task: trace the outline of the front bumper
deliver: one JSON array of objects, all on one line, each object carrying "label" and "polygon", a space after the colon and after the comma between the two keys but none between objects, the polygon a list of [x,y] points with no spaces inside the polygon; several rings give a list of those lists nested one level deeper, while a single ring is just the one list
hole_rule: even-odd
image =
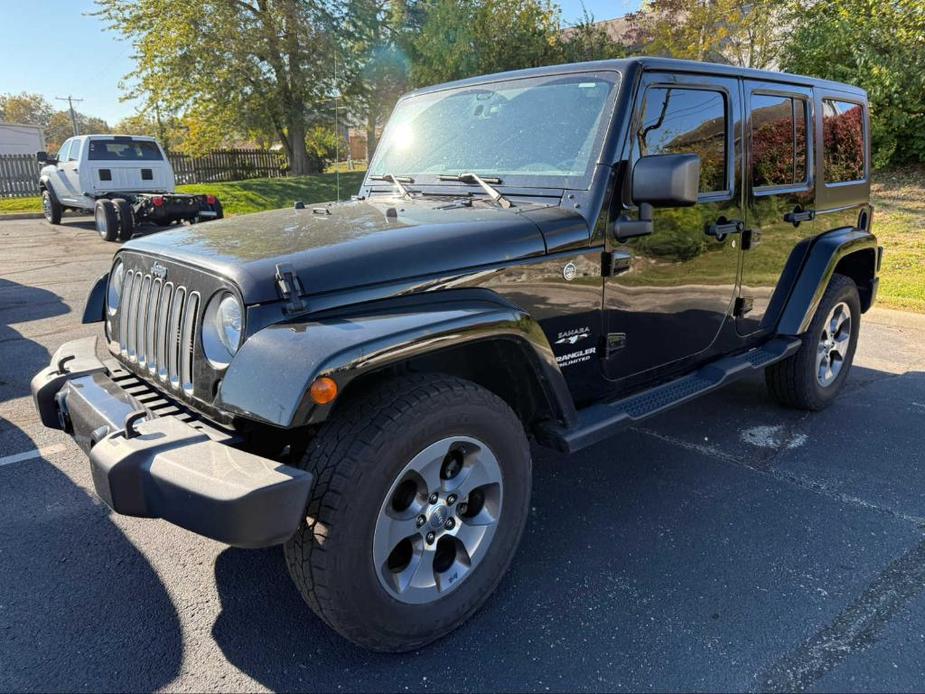
[{"label": "front bumper", "polygon": [[104,363],[96,357],[96,338],[89,338],[66,343],[56,352],[49,367],[36,374],[31,385],[36,408],[44,425],[69,432],[89,457],[94,485],[98,496],[117,513],[139,517],[160,518],[197,533],[231,545],[243,547],[261,547],[282,543],[295,532],[303,517],[313,477],[310,473],[233,447],[234,440],[228,433],[177,414],[154,414],[152,401],[164,402],[157,393],[119,367],[115,360]]}]

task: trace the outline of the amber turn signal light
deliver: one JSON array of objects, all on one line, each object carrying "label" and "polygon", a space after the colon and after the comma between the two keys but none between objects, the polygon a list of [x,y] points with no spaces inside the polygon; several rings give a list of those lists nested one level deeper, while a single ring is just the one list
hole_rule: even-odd
[{"label": "amber turn signal light", "polygon": [[325,376],[315,380],[310,387],[310,395],[313,402],[319,405],[325,405],[330,403],[337,397],[338,391],[337,383],[331,378]]}]

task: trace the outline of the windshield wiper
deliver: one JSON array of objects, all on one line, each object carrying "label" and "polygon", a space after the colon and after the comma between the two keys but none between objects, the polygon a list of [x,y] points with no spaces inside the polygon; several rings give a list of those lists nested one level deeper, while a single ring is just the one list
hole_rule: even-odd
[{"label": "windshield wiper", "polygon": [[511,207],[512,203],[499,192],[491,183],[502,184],[501,178],[483,178],[472,172],[467,172],[456,175],[448,174],[438,176],[439,180],[448,180],[479,184],[486,192],[490,199],[506,209]]},{"label": "windshield wiper", "polygon": [[412,197],[409,191],[404,187],[403,183],[414,183],[414,179],[406,176],[396,176],[390,173],[387,173],[382,175],[376,175],[370,176],[370,180],[379,180],[393,183],[399,190],[401,194],[401,197],[411,199]]}]

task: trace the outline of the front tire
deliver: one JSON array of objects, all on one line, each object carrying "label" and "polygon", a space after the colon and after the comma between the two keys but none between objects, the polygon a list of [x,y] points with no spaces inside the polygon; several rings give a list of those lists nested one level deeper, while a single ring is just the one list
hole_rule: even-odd
[{"label": "front tire", "polygon": [[45,218],[50,224],[55,225],[60,224],[63,212],[63,208],[57,199],[49,189],[42,190],[42,197],[43,213]]},{"label": "front tire", "polygon": [[830,404],[840,392],[848,376],[855,352],[859,333],[861,311],[857,286],[851,278],[838,274],[834,274],[820,302],[800,349],[790,357],[767,368],[765,372],[767,388],[780,403],[793,408],[814,411],[822,410]]},{"label": "front tire", "polygon": [[300,465],[314,473],[315,483],[304,523],[284,547],[290,573],[308,605],[330,626],[352,642],[371,650],[397,652],[418,648],[450,632],[472,615],[495,589],[509,565],[526,523],[531,483],[531,461],[528,443],[519,419],[501,399],[474,383],[446,376],[415,376],[390,381],[353,403],[343,404],[312,441]]},{"label": "front tire", "polygon": [[108,199],[101,199],[96,201],[94,212],[96,230],[104,241],[112,242],[117,240],[119,231],[119,223],[116,208],[113,202]]}]

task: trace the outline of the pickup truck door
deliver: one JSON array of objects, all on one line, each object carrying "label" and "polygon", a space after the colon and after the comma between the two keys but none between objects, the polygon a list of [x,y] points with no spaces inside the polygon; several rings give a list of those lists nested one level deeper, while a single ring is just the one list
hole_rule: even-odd
[{"label": "pickup truck door", "polygon": [[[644,155],[693,152],[701,157],[700,197],[693,207],[654,210],[654,233],[621,243],[610,237],[607,242],[614,259],[613,271],[605,273],[604,304],[607,335],[604,344],[604,370],[610,380],[640,375],[705,353],[716,339],[725,321],[732,313],[736,296],[740,238],[745,221],[741,188],[741,122],[740,84],[737,79],[712,76],[682,75],[652,72],[642,76],[625,153],[627,183],[636,159]],[[623,211],[632,219],[639,214],[626,198]]]},{"label": "pickup truck door", "polygon": [[73,149],[75,157],[79,156],[80,140],[70,139],[64,143],[57,154],[58,162],[55,166],[55,170],[52,176],[52,187],[60,203],[71,204],[76,202],[79,195],[79,173],[76,160],[70,158],[69,152]]},{"label": "pickup truck door", "polygon": [[749,80],[744,83],[746,111],[746,150],[745,185],[748,203],[747,222],[750,231],[746,249],[743,253],[741,294],[745,302],[744,309],[737,318],[737,328],[740,334],[747,335],[773,327],[782,308],[789,287],[778,284],[787,262],[799,263],[808,248],[806,241],[816,233],[815,210],[816,206],[813,169],[813,126],[813,95],[812,88]]}]

